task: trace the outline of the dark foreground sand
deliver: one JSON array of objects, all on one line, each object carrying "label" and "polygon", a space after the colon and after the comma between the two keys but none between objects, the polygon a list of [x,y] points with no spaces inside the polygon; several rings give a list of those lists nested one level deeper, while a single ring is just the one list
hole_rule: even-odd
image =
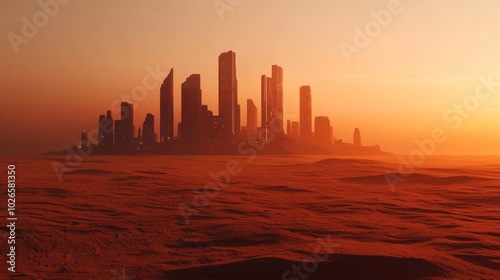
[{"label": "dark foreground sand", "polygon": [[[115,157],[93,156],[87,158],[74,172],[63,175],[64,182],[58,181],[51,167],[53,160],[64,161],[64,157],[44,157],[16,160],[18,176],[18,258],[16,279],[258,279],[313,279],[500,279],[500,158],[446,157],[429,159],[392,191],[384,177],[385,172],[398,174],[399,162],[395,157],[353,159],[295,156],[282,157],[260,156],[248,164],[245,157],[165,157],[157,156]],[[198,200],[206,183],[214,182],[209,173],[224,171],[229,160],[235,160],[241,164],[242,171],[217,193],[212,191],[205,200]],[[195,213],[178,210],[181,203],[189,207],[197,203],[209,204]],[[303,275],[288,273],[295,266],[301,266]],[[322,240],[329,240],[331,247],[318,247]],[[317,264],[314,257],[318,250],[323,258]],[[1,241],[2,254],[7,251],[6,242]],[[1,280],[6,273],[6,265],[2,265]]]}]

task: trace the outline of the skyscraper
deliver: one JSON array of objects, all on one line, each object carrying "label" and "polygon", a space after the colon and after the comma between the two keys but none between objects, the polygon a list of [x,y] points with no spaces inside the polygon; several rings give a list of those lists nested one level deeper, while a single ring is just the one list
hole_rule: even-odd
[{"label": "skyscraper", "polygon": [[83,131],[81,134],[81,149],[86,150],[89,148],[90,144],[88,140],[88,133],[87,131]]},{"label": "skyscraper", "polygon": [[353,136],[353,145],[356,147],[361,147],[362,143],[361,145],[361,137],[359,128],[355,128],[355,130]]},{"label": "skyscraper", "polygon": [[267,130],[273,128],[273,133],[280,132],[284,133],[283,116],[283,70],[280,66],[274,65],[272,67],[272,77],[268,77],[265,75],[261,75],[261,128],[266,130],[264,134],[267,140],[268,134]]},{"label": "skyscraper", "polygon": [[126,148],[130,148],[133,146],[134,142],[134,138],[135,132],[133,114],[133,104],[125,102],[121,102],[121,116],[122,126],[123,136],[122,134],[123,139],[122,143]]},{"label": "skyscraper", "polygon": [[319,147],[326,148],[332,146],[331,131],[330,121],[328,117],[324,116],[319,116],[315,118],[315,129],[316,143]]},{"label": "skyscraper", "polygon": [[271,118],[271,111],[273,106],[273,102],[271,92],[271,78],[267,77],[266,75],[262,75],[261,78],[261,128],[264,132],[262,134],[267,141],[267,136],[268,132],[267,130],[269,127],[269,123],[268,123]]},{"label": "skyscraper", "polygon": [[124,140],[123,121],[121,120],[115,120],[114,125],[114,147],[117,149],[122,150],[124,149],[124,145],[123,140]]},{"label": "skyscraper", "polygon": [[186,80],[182,85],[181,94],[181,128],[182,142],[187,145],[193,147],[199,147],[202,143],[203,139],[202,138],[201,113],[202,101],[201,80],[201,76],[198,74],[194,74],[189,77]]},{"label": "skyscraper", "polygon": [[252,99],[247,99],[247,130],[250,135],[257,135],[258,111],[257,107],[253,101]]},{"label": "skyscraper", "polygon": [[98,138],[98,146],[104,146],[104,133],[103,128],[105,120],[105,115],[99,115],[99,121]]},{"label": "skyscraper", "polygon": [[273,125],[279,127],[280,131],[284,133],[283,112],[283,71],[282,67],[276,65],[272,65],[271,91],[273,101],[271,111],[271,117],[275,119],[276,123]]},{"label": "skyscraper", "polygon": [[223,131],[222,122],[219,116],[215,116],[211,110],[209,110],[207,105],[202,105],[201,113],[202,115],[202,128],[203,126],[202,133],[203,133],[202,137],[204,141],[203,146],[205,150],[213,150],[221,147],[222,140]]},{"label": "skyscraper", "polygon": [[98,138],[99,144],[98,142],[99,147],[103,148],[107,150],[111,149],[112,148],[114,144],[113,139],[113,119],[111,113],[112,112],[108,110],[106,114],[107,115],[100,115],[99,118],[99,133]]},{"label": "skyscraper", "polygon": [[303,144],[311,144],[312,140],[312,103],[311,90],[310,86],[302,86],[300,89],[300,139]]},{"label": "skyscraper", "polygon": [[154,121],[154,116],[151,114],[147,114],[147,115],[143,123],[142,138],[143,147],[150,148],[154,147],[155,143]]},{"label": "skyscraper", "polygon": [[174,71],[175,70],[171,69],[169,74],[164,81],[160,89],[160,143],[166,143],[171,142],[174,138],[174,116],[173,81]]},{"label": "skyscraper", "polygon": [[236,73],[236,55],[232,50],[222,54],[219,57],[219,115],[222,119],[224,124],[224,138],[226,142],[230,142],[234,136],[240,134],[240,111],[238,101],[238,89]]}]

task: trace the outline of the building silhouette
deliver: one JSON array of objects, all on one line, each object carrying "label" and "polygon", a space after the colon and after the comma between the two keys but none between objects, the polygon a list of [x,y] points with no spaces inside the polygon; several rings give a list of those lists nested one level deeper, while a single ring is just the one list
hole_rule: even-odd
[{"label": "building silhouette", "polygon": [[[145,148],[152,148],[155,146],[155,142],[154,121],[154,116],[151,114],[147,114],[147,115],[143,123],[142,138],[142,143]],[[139,142],[141,142],[141,139],[139,139]]]},{"label": "building silhouette", "polygon": [[300,89],[300,141],[304,144],[310,145],[312,142],[312,105],[311,90],[310,86],[302,86]]},{"label": "building silhouette", "polygon": [[230,143],[234,138],[234,136],[239,135],[240,131],[240,106],[238,103],[238,86],[236,74],[236,55],[232,50],[224,53],[220,54],[219,59],[219,114],[224,124],[224,138],[226,143]]},{"label": "building silhouette", "polygon": [[355,128],[355,130],[353,136],[353,145],[356,147],[361,147],[362,145],[361,141],[361,137],[359,128]]},{"label": "building silhouette", "polygon": [[209,151],[217,149],[221,147],[223,143],[223,136],[224,130],[222,119],[218,116],[213,114],[212,110],[209,110],[207,105],[203,105],[201,110],[202,120],[202,127],[203,149]]},{"label": "building silhouette", "polygon": [[316,145],[317,145],[322,148],[328,148],[332,146],[333,145],[331,133],[332,131],[329,118],[325,116],[319,116],[315,118],[315,131]]},{"label": "building silhouette", "polygon": [[272,103],[273,105],[271,90],[271,86],[272,82],[271,78],[267,77],[266,75],[262,75],[261,78],[261,128],[263,131],[261,134],[267,142],[268,136],[269,122],[271,119]]},{"label": "building silhouette", "polygon": [[104,126],[106,119],[105,121],[106,116],[104,115],[99,115],[99,119],[98,134],[98,146],[104,146]]},{"label": "building silhouette", "polygon": [[134,145],[134,137],[135,131],[133,119],[133,113],[134,111],[133,104],[125,102],[121,102],[121,117],[122,141],[121,141],[124,148],[128,149],[133,147]]},{"label": "building silhouette", "polygon": [[273,131],[279,131],[284,132],[283,119],[283,70],[280,66],[274,65],[272,67],[272,76],[268,78],[265,74],[261,76],[261,127],[266,129],[266,131],[272,127],[274,128]]},{"label": "building silhouette", "polygon": [[173,141],[174,137],[174,105],[173,90],[174,86],[173,81],[174,71],[172,68],[164,81],[160,89],[160,143],[168,143]]},{"label": "building silhouette", "polygon": [[124,140],[123,128],[123,124],[122,120],[115,120],[114,125],[114,148],[117,150],[122,150],[124,149],[124,145],[123,138]]},{"label": "building silhouette", "polygon": [[81,149],[86,150],[89,148],[90,144],[88,140],[88,133],[87,131],[83,131],[81,134]]},{"label": "building silhouette", "polygon": [[186,147],[193,148],[199,148],[203,141],[202,137],[201,114],[202,99],[201,82],[201,76],[198,74],[194,74],[189,77],[186,80],[182,85],[181,90],[181,140]]},{"label": "building silhouette", "polygon": [[114,146],[113,137],[113,120],[112,116],[111,111],[108,110],[106,114],[107,115],[100,115],[99,118],[99,128],[98,141],[98,145],[101,149],[110,150]]},{"label": "building silhouette", "polygon": [[279,128],[278,131],[284,133],[283,112],[283,71],[282,67],[276,65],[272,65],[271,91],[272,99],[273,101],[271,109],[271,118],[273,118],[275,122],[273,125]]},{"label": "building silhouette", "polygon": [[252,99],[247,99],[247,128],[246,128],[249,135],[257,135],[258,119],[258,109]]},{"label": "building silhouette", "polygon": [[[142,125],[137,132],[138,137],[134,137],[135,133],[133,104],[126,102],[121,103],[120,119],[114,121],[110,110],[99,116],[98,147],[96,151],[100,153],[135,153],[152,150],[161,153],[175,154],[212,153],[229,154],[239,152],[240,144],[259,145],[258,151],[264,153],[284,153],[295,152],[306,153],[363,154],[381,154],[380,146],[362,147],[360,129],[354,128],[353,143],[346,143],[333,137],[333,128],[328,117],[319,116],[314,119],[314,134],[313,130],[312,103],[311,86],[300,86],[300,106],[299,121],[287,120],[285,138],[283,92],[283,68],[273,64],[271,77],[261,75],[261,89],[260,128],[258,120],[259,116],[258,108],[252,99],[247,99],[247,122],[245,127],[241,127],[241,113],[238,101],[238,83],[236,73],[236,55],[232,50],[218,55],[218,95],[219,115],[215,115],[207,106],[202,104],[201,76],[197,73],[190,76],[181,84],[181,120],[178,124],[178,138],[174,139],[174,69],[171,69],[160,88],[160,115],[159,136],[155,131],[155,122],[153,114],[147,114]],[[85,131],[81,133],[81,148],[93,148]],[[254,137],[244,137],[259,135],[258,140]],[[162,148],[158,143],[165,144]],[[72,148],[77,149],[76,145]]]}]

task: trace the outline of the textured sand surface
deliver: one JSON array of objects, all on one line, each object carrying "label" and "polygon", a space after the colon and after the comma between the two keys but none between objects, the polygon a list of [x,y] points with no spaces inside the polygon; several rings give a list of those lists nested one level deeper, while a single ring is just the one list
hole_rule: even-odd
[{"label": "textured sand surface", "polygon": [[[104,156],[90,156],[60,183],[52,171],[51,164],[54,159],[64,161],[64,157],[43,157],[0,161],[17,164],[18,196],[18,279],[294,279],[301,279],[294,275],[282,278],[284,273],[292,267],[311,260],[320,239],[328,238],[338,245],[307,279],[500,279],[500,157],[438,157],[429,159],[392,192],[384,176],[386,172],[398,173],[399,161],[394,157],[375,157],[363,159],[348,159],[314,156],[259,156],[248,164],[245,157],[167,156],[108,157]],[[190,216],[187,223],[179,208],[180,204],[193,206],[193,200],[206,184],[214,181],[208,174],[225,170],[229,160],[236,160],[242,168],[240,175],[230,177],[229,185],[207,198],[209,204]],[[6,242],[1,242],[1,251],[7,252]]]}]

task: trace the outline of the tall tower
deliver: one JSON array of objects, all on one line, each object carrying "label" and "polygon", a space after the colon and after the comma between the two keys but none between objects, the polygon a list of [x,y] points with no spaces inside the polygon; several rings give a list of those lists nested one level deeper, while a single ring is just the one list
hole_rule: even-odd
[{"label": "tall tower", "polygon": [[81,137],[81,148],[86,150],[87,149],[89,148],[90,144],[88,140],[88,132],[84,130],[83,132],[82,130]]},{"label": "tall tower", "polygon": [[160,143],[166,143],[171,142],[174,138],[174,115],[173,82],[174,70],[172,68],[170,72],[164,81],[160,89]]},{"label": "tall tower", "polygon": [[282,67],[276,65],[272,65],[271,91],[272,98],[273,102],[273,106],[271,112],[271,116],[275,121],[275,126],[279,127],[280,131],[284,133],[283,114],[283,71]]},{"label": "tall tower", "polygon": [[113,146],[113,121],[112,114],[110,110],[108,110],[106,114],[105,121],[104,125],[103,123],[104,141],[104,145],[108,148],[112,148]]},{"label": "tall tower", "polygon": [[202,118],[201,113],[202,101],[201,80],[201,76],[198,74],[194,74],[189,77],[186,80],[182,85],[181,110],[181,129],[182,141],[183,143],[192,147],[199,147],[202,143],[202,128],[201,124]]},{"label": "tall tower", "polygon": [[355,130],[353,136],[353,145],[356,147],[361,147],[361,137],[360,133],[359,128],[355,128]]},{"label": "tall tower", "polygon": [[267,130],[269,127],[269,122],[271,118],[271,113],[273,105],[271,90],[272,79],[266,76],[267,75],[262,75],[261,78],[261,127],[264,131],[264,135],[266,135],[266,140],[267,138]]},{"label": "tall tower", "polygon": [[226,142],[230,142],[234,136],[240,134],[240,110],[238,102],[238,89],[236,73],[236,55],[232,50],[222,54],[219,57],[219,116],[222,118],[224,126],[224,138]]},{"label": "tall tower", "polygon": [[107,117],[104,115],[100,115],[99,118],[98,139],[98,146],[103,147],[104,145],[104,125],[106,121],[105,118]]},{"label": "tall tower", "polygon": [[324,116],[319,116],[315,118],[315,129],[316,143],[319,147],[326,148],[330,147],[333,143],[332,144],[331,134],[331,130],[330,121],[328,117]]},{"label": "tall tower", "polygon": [[134,137],[135,133],[133,113],[133,104],[125,102],[121,102],[121,121],[123,135],[122,133],[123,140],[122,143],[126,148],[129,148],[133,146],[134,142]]},{"label": "tall tower", "polygon": [[253,101],[252,99],[247,99],[247,129],[250,135],[257,135],[258,111],[257,107]]},{"label": "tall tower", "polygon": [[[261,128],[266,130],[272,127],[274,129],[278,128],[279,131],[284,132],[283,119],[283,70],[280,66],[274,65],[272,67],[272,77],[268,77],[265,75],[261,76],[261,124]],[[266,139],[269,132],[265,131]]]},{"label": "tall tower", "polygon": [[302,86],[300,89],[300,139],[302,143],[307,144],[311,144],[312,140],[312,105],[311,90],[310,86]]},{"label": "tall tower", "polygon": [[108,110],[106,114],[107,115],[100,115],[99,118],[99,123],[98,146],[105,149],[110,149],[114,146],[113,139],[113,119],[111,113],[112,112]]},{"label": "tall tower", "polygon": [[147,148],[151,148],[154,147],[155,142],[154,121],[154,116],[151,114],[147,114],[147,115],[143,123],[143,127],[142,138],[143,146]]}]

